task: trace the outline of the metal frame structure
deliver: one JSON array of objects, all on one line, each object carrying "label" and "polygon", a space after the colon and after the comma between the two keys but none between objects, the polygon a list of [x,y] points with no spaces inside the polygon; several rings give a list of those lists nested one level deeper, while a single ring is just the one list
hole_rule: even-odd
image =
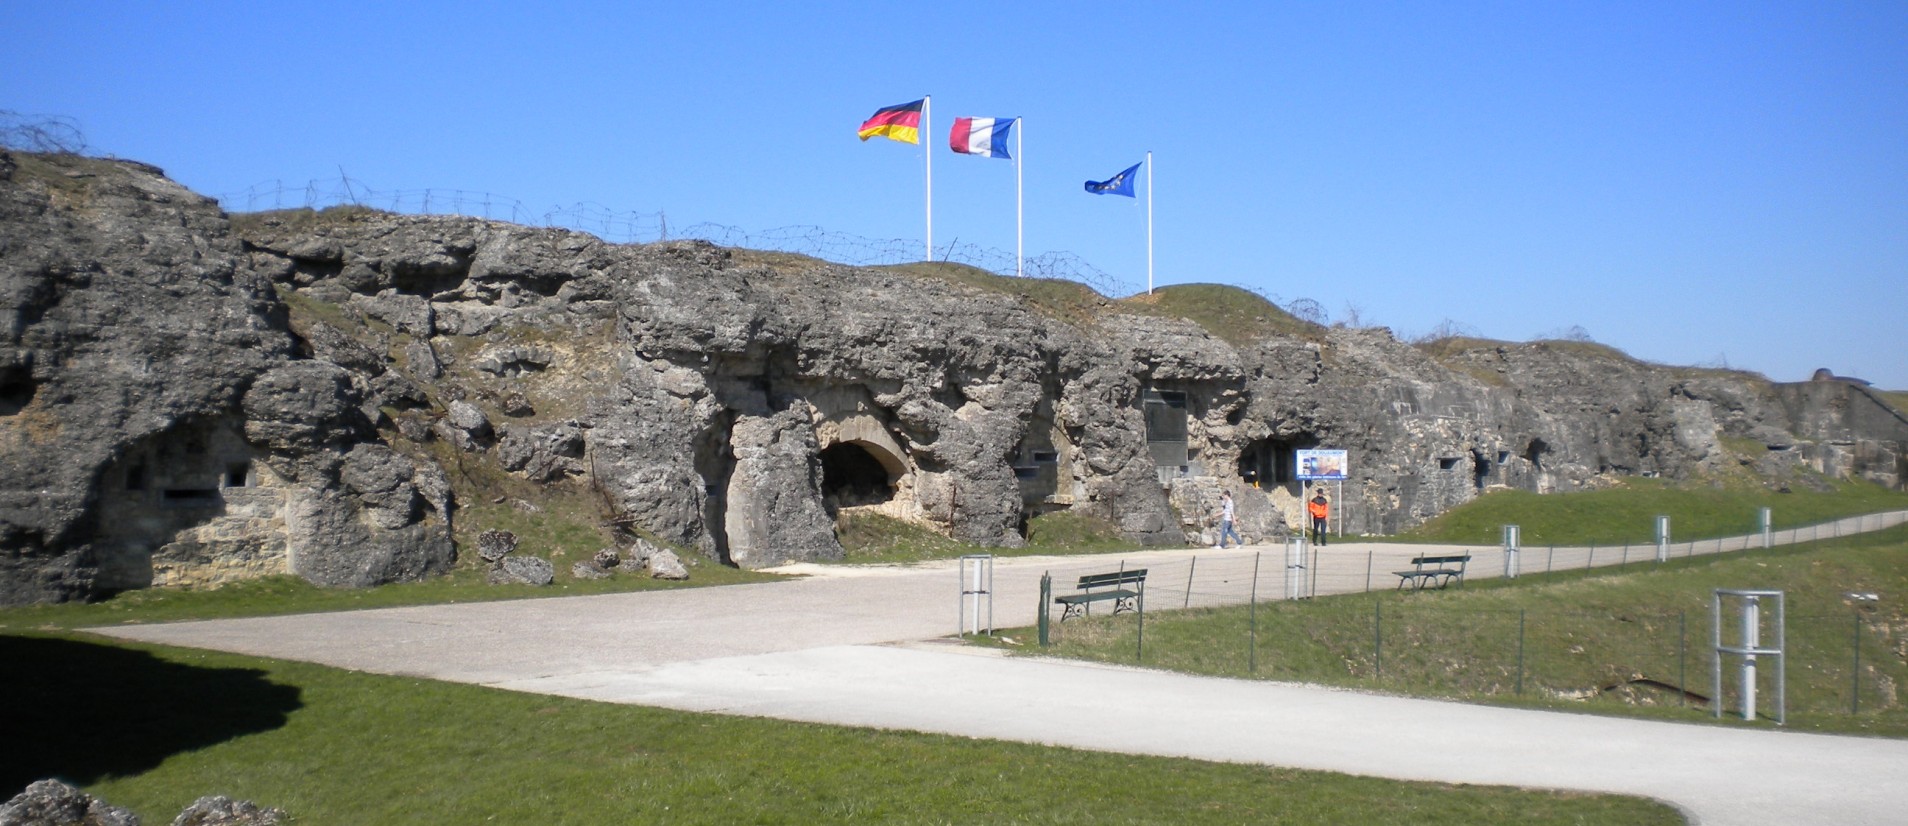
[{"label": "metal frame structure", "polygon": [[[971,554],[960,557],[960,581],[962,589],[959,601],[960,619],[957,633],[961,635],[993,633],[993,570],[995,557],[991,554]],[[986,626],[984,632],[981,627],[981,613],[983,597],[985,601]]]},{"label": "metal frame structure", "polygon": [[[1718,588],[1714,590],[1712,605],[1712,646],[1715,655],[1712,668],[1712,699],[1713,717],[1723,717],[1723,661],[1725,654],[1742,657],[1740,669],[1743,720],[1753,720],[1756,715],[1757,659],[1762,656],[1776,657],[1776,723],[1786,725],[1786,603],[1784,592],[1779,590],[1746,590]],[[1725,645],[1723,635],[1723,604],[1726,598],[1740,599],[1739,645]],[[1773,631],[1775,638],[1774,647],[1764,647],[1761,642],[1761,603],[1762,599],[1773,599],[1775,612]]]}]

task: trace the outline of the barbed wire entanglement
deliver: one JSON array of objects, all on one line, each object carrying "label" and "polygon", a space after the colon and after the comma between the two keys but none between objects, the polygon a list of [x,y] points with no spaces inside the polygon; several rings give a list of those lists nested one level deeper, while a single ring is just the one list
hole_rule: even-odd
[{"label": "barbed wire entanglement", "polygon": [[27,114],[0,109],[0,148],[16,149],[31,152],[67,154],[84,154],[88,149],[83,134],[76,121],[62,116]]},{"label": "barbed wire entanglement", "polygon": [[[850,266],[871,266],[919,262],[922,245],[918,240],[873,238],[811,226],[792,226],[754,232],[732,226],[705,222],[672,228],[664,211],[618,210],[598,203],[582,202],[538,208],[517,199],[493,193],[454,189],[377,189],[342,173],[337,179],[309,181],[301,185],[280,180],[264,181],[240,190],[215,196],[228,211],[243,212],[356,205],[405,214],[456,215],[586,232],[613,243],[646,243],[677,239],[698,239],[729,247],[796,253]],[[1020,271],[1027,277],[1072,280],[1113,298],[1138,292],[1136,286],[1108,274],[1072,252],[1048,252],[1025,259]],[[934,260],[961,263],[1004,276],[1016,275],[1015,254],[957,239],[935,247]]]}]

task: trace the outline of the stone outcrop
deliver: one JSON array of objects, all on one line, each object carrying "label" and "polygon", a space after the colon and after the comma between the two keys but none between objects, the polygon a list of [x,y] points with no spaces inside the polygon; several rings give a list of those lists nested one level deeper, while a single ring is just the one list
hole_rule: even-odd
[{"label": "stone outcrop", "polygon": [[1231,490],[1248,536],[1271,539],[1298,525],[1306,487],[1294,474],[1296,453],[1314,447],[1348,450],[1352,467],[1334,506],[1349,532],[1395,533],[1497,487],[1566,492],[1637,474],[1687,478],[1746,469],[1779,481],[1825,472],[1899,485],[1908,423],[1874,394],[1847,380],[1777,386],[1756,375],[1647,365],[1589,342],[1399,341],[1386,330],[1308,326],[1244,291],[1200,287],[1224,312],[1176,311],[1166,300],[1189,287],[1115,301],[1070,284],[1001,278],[951,264],[856,268],[688,241],[616,246],[579,233],[466,218],[392,215],[352,208],[228,217],[147,166],[22,155],[0,186],[0,290],[11,312],[0,372],[0,602],[75,598],[122,588],[289,572],[329,585],[358,585],[430,575],[449,566],[457,486],[476,473],[506,474],[527,486],[587,490],[613,523],[725,564],[755,567],[842,555],[833,527],[842,510],[870,509],[981,545],[1018,546],[1031,516],[1069,510],[1102,519],[1136,542],[1171,545],[1203,541],[1219,490]]},{"label": "stone outcrop", "polygon": [[[380,394],[415,403],[411,388],[382,384],[360,355],[322,336],[300,337],[269,274],[259,271],[217,204],[168,180],[152,166],[66,156],[8,155],[0,180],[0,478],[0,604],[79,598],[152,585],[196,585],[291,572],[324,584],[366,585],[446,571],[452,552],[438,469],[384,458],[377,490],[355,490],[342,477],[356,448],[378,444],[373,420]],[[321,348],[334,354],[336,362],[305,357]],[[420,489],[438,490],[438,499],[415,502]]]},{"label": "stone outcrop", "polygon": [[[76,788],[56,780],[35,781],[13,798],[0,805],[0,826],[140,826],[141,819],[130,810],[110,805]],[[172,826],[280,826],[290,821],[289,815],[281,809],[259,806],[251,801],[235,800],[220,794],[198,798],[171,821]]]},{"label": "stone outcrop", "polygon": [[131,810],[110,805],[76,788],[56,780],[47,779],[34,782],[20,793],[0,806],[0,823],[12,826],[139,826],[141,820]]},{"label": "stone outcrop", "polygon": [[291,820],[285,811],[272,807],[261,807],[251,801],[237,800],[221,795],[200,797],[191,804],[172,822],[172,826],[281,826]]}]

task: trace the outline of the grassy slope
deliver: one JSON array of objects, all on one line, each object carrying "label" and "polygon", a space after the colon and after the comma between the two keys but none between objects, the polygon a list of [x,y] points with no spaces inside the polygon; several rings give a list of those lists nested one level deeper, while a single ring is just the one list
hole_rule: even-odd
[{"label": "grassy slope", "polygon": [[935,262],[897,265],[883,268],[913,275],[936,278],[1021,298],[1042,313],[1076,325],[1091,325],[1113,314],[1125,313],[1183,319],[1197,324],[1215,336],[1236,346],[1275,335],[1289,335],[1316,340],[1323,328],[1300,320],[1260,296],[1236,287],[1210,284],[1178,284],[1116,300],[1107,299],[1083,284],[1065,280],[1002,276],[961,264]]},{"label": "grassy slope", "polygon": [[1619,488],[1544,495],[1514,490],[1496,490],[1441,515],[1399,536],[1399,540],[1450,543],[1498,543],[1503,524],[1520,525],[1523,546],[1652,543],[1655,516],[1670,515],[1672,537],[1678,541],[1755,533],[1758,508],[1771,507],[1775,530],[1810,525],[1838,517],[1908,508],[1908,494],[1865,483],[1833,483],[1833,490],[1825,492],[1802,490],[1785,494],[1758,488],[1675,487],[1661,480],[1628,478]]},{"label": "grassy slope", "polygon": [[[1908,712],[1900,692],[1908,683],[1908,663],[1898,637],[1908,623],[1908,526],[1882,532],[1788,548],[1630,565],[1626,568],[1475,582],[1460,590],[1349,595],[1247,607],[1158,613],[1146,622],[1146,665],[1200,673],[1266,678],[1692,721],[1710,719],[1700,702],[1686,708],[1676,692],[1627,683],[1641,677],[1707,694],[1711,691],[1707,642],[1713,589],[1782,589],[1787,599],[1789,723],[1792,727],[1908,736]],[[1137,629],[1130,617],[1066,622],[1052,654],[1133,663]],[[1858,615],[1863,635],[1861,676],[1855,680],[1853,643]],[[1883,596],[1874,608],[1858,607],[1843,594],[1869,591]],[[1850,714],[1855,683],[1863,691],[1860,714]],[[1518,623],[1524,623],[1521,681],[1519,667]]]},{"label": "grassy slope", "polygon": [[1894,407],[1895,409],[1904,413],[1908,413],[1908,391],[1877,391],[1877,395]]},{"label": "grassy slope", "polygon": [[965,554],[989,553],[1000,556],[1055,555],[1095,553],[1139,548],[1137,544],[1123,539],[1115,526],[1095,517],[1080,513],[1060,512],[1040,515],[1029,520],[1027,544],[1019,548],[997,548],[972,545],[949,538],[922,526],[876,513],[850,512],[838,519],[838,535],[846,552],[843,562],[889,564],[956,558]]},{"label": "grassy slope", "polygon": [[219,793],[285,808],[304,824],[498,823],[834,823],[838,822],[1231,823],[1677,823],[1679,815],[1662,804],[1627,798],[1395,781],[1177,759],[1139,757],[942,736],[685,713],[572,700],[207,652],[101,643],[78,636],[0,636],[0,652],[11,672],[0,684],[0,713],[12,742],[36,745],[0,752],[0,783],[8,795],[32,778],[56,774],[160,824],[201,794]]}]

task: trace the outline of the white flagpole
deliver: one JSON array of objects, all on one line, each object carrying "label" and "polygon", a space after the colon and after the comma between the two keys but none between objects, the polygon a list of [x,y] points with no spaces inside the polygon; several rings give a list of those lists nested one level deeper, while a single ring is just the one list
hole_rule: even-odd
[{"label": "white flagpole", "polygon": [[921,144],[924,149],[926,173],[926,256],[924,260],[933,261],[932,222],[932,132],[930,112],[930,96],[924,95],[922,111],[922,129],[920,133]]},{"label": "white flagpole", "polygon": [[1153,208],[1153,161],[1152,152],[1148,151],[1146,155],[1146,163],[1148,175],[1147,192],[1148,192],[1147,229],[1148,273],[1148,295],[1153,294],[1154,274]]},{"label": "white flagpole", "polygon": [[1014,122],[1016,141],[1016,147],[1014,160],[1016,172],[1016,225],[1017,235],[1016,258],[1016,277],[1024,277],[1024,207],[1022,181],[1022,165],[1024,158],[1024,118],[1016,118]]}]

